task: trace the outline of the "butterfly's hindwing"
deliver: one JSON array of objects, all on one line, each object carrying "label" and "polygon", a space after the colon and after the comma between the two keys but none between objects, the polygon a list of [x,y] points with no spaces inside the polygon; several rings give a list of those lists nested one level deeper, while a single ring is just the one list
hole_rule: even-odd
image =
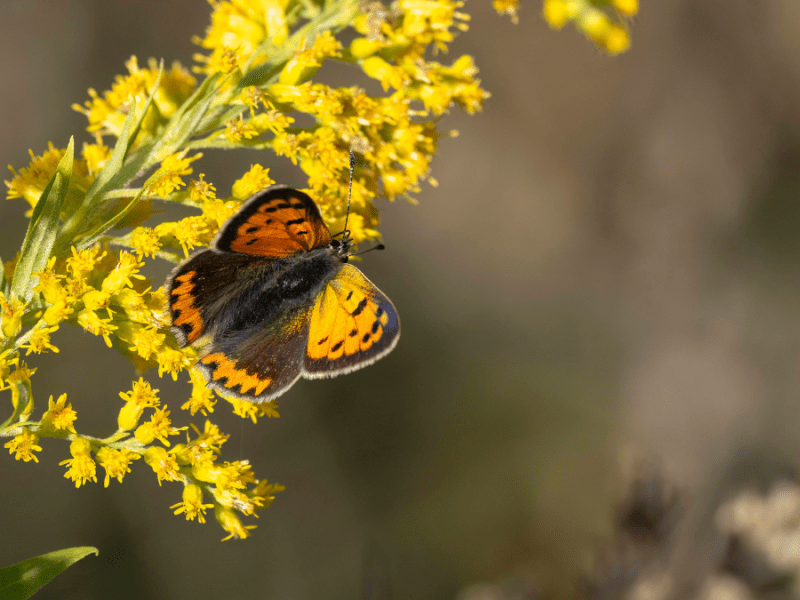
[{"label": "butterfly's hindwing", "polygon": [[247,270],[251,271],[267,261],[263,260],[254,264],[252,259],[229,253],[219,253],[209,250],[205,250],[196,254],[177,268],[171,278],[169,286],[169,304],[174,331],[182,346],[192,343],[208,332],[216,319],[228,303],[242,293],[250,283],[245,275]]},{"label": "butterfly's hindwing", "polygon": [[305,376],[311,378],[328,377],[357,369],[370,364],[390,351],[395,345],[399,337],[400,329],[397,313],[390,300],[356,268],[351,265],[343,265],[337,275],[329,281],[317,298],[311,315],[305,361]]},{"label": "butterfly's hindwing", "polygon": [[258,193],[245,202],[239,212],[225,224],[215,243],[218,250],[268,257],[283,257],[328,245],[331,240],[331,236],[320,215],[318,208],[310,197],[302,192],[281,186],[273,186]]},{"label": "butterfly's hindwing", "polygon": [[311,308],[307,306],[290,309],[280,314],[276,319],[253,330],[220,336],[212,342],[208,351],[197,364],[206,372],[210,385],[225,393],[257,401],[268,401],[280,395],[300,377],[302,370]]}]

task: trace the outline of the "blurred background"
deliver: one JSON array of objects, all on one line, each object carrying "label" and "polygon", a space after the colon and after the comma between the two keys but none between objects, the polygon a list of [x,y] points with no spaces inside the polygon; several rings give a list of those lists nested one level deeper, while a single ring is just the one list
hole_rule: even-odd
[{"label": "blurred background", "polygon": [[[360,267],[396,303],[404,329],[395,352],[368,369],[332,381],[301,381],[280,400],[281,419],[243,422],[220,403],[211,419],[231,435],[222,459],[251,459],[257,476],[286,485],[248,540],[220,543],[223,533],[213,520],[203,526],[172,516],[169,506],[180,501],[179,485],[159,485],[146,465],[137,462],[123,484],[72,486],[57,463],[69,457],[66,443],[46,440],[39,464],[0,460],[1,566],[63,547],[93,544],[102,552],[65,571],[36,598],[206,598],[522,600],[532,598],[793,597],[800,554],[800,493],[794,483],[800,453],[800,2],[732,2],[721,0],[645,0],[631,25],[633,48],[615,59],[604,55],[572,28],[554,33],[540,18],[541,3],[522,0],[518,26],[495,13],[489,0],[468,0],[472,28],[453,44],[450,57],[473,54],[491,98],[474,117],[455,109],[441,123],[461,136],[443,140],[432,170],[439,188],[424,187],[417,205],[379,201],[385,252],[368,254]],[[191,36],[205,31],[211,8],[200,0],[0,0],[0,165],[27,166],[28,152],[88,140],[85,117],[69,107],[87,99],[87,87],[106,90],[132,54],[192,64]],[[82,432],[105,436],[115,428],[121,392],[137,377],[130,363],[81,330],[64,327],[53,340],[62,353],[31,358],[37,411],[51,394],[69,393]],[[223,196],[253,161],[269,167],[274,180],[302,188],[303,175],[291,162],[267,154],[217,152],[194,164]],[[28,204],[17,200],[0,203],[0,256],[8,261],[23,242]],[[190,386],[149,375],[176,418]],[[328,75],[333,84],[357,85],[353,71],[333,69]],[[171,268],[164,263],[149,272],[158,286]]]}]

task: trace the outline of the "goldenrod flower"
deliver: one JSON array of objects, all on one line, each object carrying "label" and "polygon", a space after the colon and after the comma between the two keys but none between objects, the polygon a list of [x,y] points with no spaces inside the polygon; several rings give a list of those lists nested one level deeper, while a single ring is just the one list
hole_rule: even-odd
[{"label": "goldenrod flower", "polygon": [[14,455],[15,460],[21,460],[25,462],[34,461],[38,463],[38,458],[32,453],[43,450],[38,444],[39,439],[38,436],[30,432],[24,428],[21,433],[17,435],[3,446],[9,449],[9,452]]},{"label": "goldenrod flower", "polygon": [[42,427],[49,428],[55,430],[65,430],[74,434],[76,432],[73,424],[77,417],[76,412],[72,409],[72,405],[66,405],[67,393],[58,396],[60,397],[54,402],[52,394],[49,398],[48,405],[48,409],[42,417]]},{"label": "goldenrod flower", "polygon": [[181,406],[181,409],[188,410],[192,416],[199,412],[206,416],[213,411],[216,403],[213,392],[208,387],[204,376],[198,370],[192,369],[188,372],[192,383],[192,393],[189,400]]},{"label": "goldenrod flower", "polygon": [[60,462],[59,465],[67,465],[68,469],[64,477],[72,480],[77,488],[84,484],[90,480],[96,483],[96,463],[91,457],[91,445],[89,441],[81,437],[76,437],[70,445],[70,452],[73,458]]},{"label": "goldenrod flower", "polygon": [[241,115],[236,119],[234,119],[226,123],[225,137],[231,142],[237,142],[243,139],[250,139],[258,136],[259,132],[249,123],[245,123]]},{"label": "goldenrod flower", "polygon": [[201,488],[195,484],[189,484],[184,487],[183,494],[183,501],[170,507],[174,510],[174,515],[185,514],[187,520],[194,520],[196,517],[200,523],[205,523],[205,512],[208,508],[212,508],[214,504],[202,504],[203,493]]},{"label": "goldenrod flower", "polygon": [[135,351],[141,358],[148,359],[163,345],[166,336],[154,327],[137,327],[133,330],[130,342],[134,344],[128,348],[132,351]]},{"label": "goldenrod flower", "polygon": [[248,198],[257,192],[275,183],[268,175],[269,170],[258,164],[253,164],[248,172],[240,178],[233,184],[232,191],[232,196],[237,199],[244,200]]},{"label": "goldenrod flower", "polygon": [[518,6],[518,0],[493,0],[493,6],[499,14],[506,14],[510,16],[512,23],[517,24],[519,20],[517,12]]},{"label": "goldenrod flower", "polygon": [[7,337],[15,337],[22,330],[22,319],[25,309],[25,303],[14,297],[8,299],[0,291],[0,331]]},{"label": "goldenrod flower", "polygon": [[163,448],[156,446],[152,446],[145,451],[144,458],[145,462],[151,467],[156,474],[160,486],[163,481],[177,481],[181,479],[179,471],[179,466],[174,455]]},{"label": "goldenrod flower", "polygon": [[121,484],[125,474],[130,473],[130,463],[142,457],[124,448],[119,450],[103,446],[96,452],[97,461],[105,470],[106,474],[104,482],[104,487],[108,487],[111,478],[117,479]]},{"label": "goldenrod flower", "polygon": [[157,439],[166,446],[170,446],[167,436],[178,434],[182,428],[176,428],[171,426],[171,422],[169,418],[169,411],[164,407],[160,408],[156,408],[149,422],[143,424],[136,429],[135,434],[136,439],[144,445],[148,445]]},{"label": "goldenrod flower", "polygon": [[113,332],[117,330],[118,326],[112,323],[112,317],[101,318],[94,310],[86,308],[78,314],[77,322],[88,332],[98,336],[102,336],[107,346],[112,347],[110,336]]},{"label": "goldenrod flower", "polygon": [[159,390],[153,389],[149,383],[141,377],[133,383],[131,392],[120,392],[119,396],[126,402],[125,406],[121,409],[118,419],[118,425],[121,430],[133,430],[138,422],[145,408],[157,407],[160,402],[157,394]]},{"label": "goldenrod flower", "polygon": [[[90,100],[82,106],[74,104],[73,109],[86,115],[89,121],[88,130],[97,134],[119,136],[129,111],[131,98],[137,98],[137,111],[144,111],[145,100],[153,90],[158,74],[158,65],[156,59],[149,59],[147,69],[140,68],[136,57],[132,56],[126,63],[129,74],[125,76],[117,76],[111,90],[103,93],[103,98],[93,89],[89,89]],[[142,123],[142,128],[136,140],[137,144],[146,138],[155,135],[194,90],[197,81],[176,61],[170,69],[164,71],[154,97],[153,104]]]},{"label": "goldenrod flower", "polygon": [[159,371],[159,377],[168,372],[172,376],[173,380],[177,380],[177,374],[182,370],[190,367],[195,361],[191,348],[184,349],[183,351],[172,348],[166,347],[156,353],[155,359],[158,363]]},{"label": "goldenrod flower", "polygon": [[201,173],[198,180],[190,180],[189,190],[190,192],[190,199],[195,202],[204,201],[208,201],[216,198],[215,193],[216,190],[213,184],[204,180],[205,175]]},{"label": "goldenrod flower", "polygon": [[152,229],[147,227],[137,227],[132,231],[129,243],[139,257],[155,257],[155,254],[161,249],[161,245],[158,234]]},{"label": "goldenrod flower", "polygon": [[223,541],[233,538],[240,539],[244,539],[250,536],[249,530],[254,529],[256,525],[244,526],[234,510],[218,504],[215,508],[215,518],[225,531],[229,533],[228,537],[223,538]]}]

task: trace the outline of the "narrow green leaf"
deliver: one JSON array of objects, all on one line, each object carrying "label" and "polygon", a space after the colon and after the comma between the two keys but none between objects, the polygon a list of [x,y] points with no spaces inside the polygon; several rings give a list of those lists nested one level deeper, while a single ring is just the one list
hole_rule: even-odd
[{"label": "narrow green leaf", "polygon": [[68,190],[73,167],[74,149],[74,139],[71,138],[64,155],[58,164],[56,172],[44,190],[33,211],[22,247],[11,286],[11,294],[26,301],[31,297],[33,285],[32,274],[45,266],[52,253],[59,227],[60,211]]},{"label": "narrow green leaf", "polygon": [[8,282],[5,275],[5,271],[4,262],[0,256],[0,293],[5,294]]},{"label": "narrow green leaf", "polygon": [[159,63],[159,69],[154,86],[146,101],[142,112],[133,128],[128,140],[127,141],[127,147],[125,150],[125,156],[127,156],[129,150],[139,133],[145,117],[152,103],[156,92],[159,88],[163,72],[163,58]]},{"label": "narrow green leaf", "polygon": [[136,113],[136,98],[131,98],[128,114],[119,137],[112,152],[111,156],[87,191],[84,204],[89,201],[118,173],[129,150],[132,142],[131,132],[134,127],[134,121]]},{"label": "narrow green leaf", "polygon": [[4,600],[24,600],[30,597],[53,578],[86,556],[92,553],[99,554],[98,550],[93,547],[76,547],[52,552],[36,557],[28,559],[14,565],[0,569],[0,597]]},{"label": "narrow green leaf", "polygon": [[147,182],[123,209],[93,231],[75,242],[81,248],[85,248],[92,245],[102,237],[104,233],[108,231],[123,219],[134,207],[147,187]]}]

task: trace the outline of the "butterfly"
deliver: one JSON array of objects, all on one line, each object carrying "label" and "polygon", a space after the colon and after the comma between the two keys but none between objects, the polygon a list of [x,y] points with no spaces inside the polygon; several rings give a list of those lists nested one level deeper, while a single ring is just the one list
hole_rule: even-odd
[{"label": "butterfly", "polygon": [[287,391],[301,376],[310,379],[331,377],[357,370],[388,354],[396,346],[400,332],[399,316],[392,302],[355,267],[348,263],[351,243],[346,227],[340,241],[330,234],[314,201],[307,194],[278,184],[255,194],[224,224],[211,246],[180,263],[168,280],[172,328],[182,348],[203,338],[207,343],[197,364],[206,376],[208,385],[223,393],[254,402],[267,402]]}]

